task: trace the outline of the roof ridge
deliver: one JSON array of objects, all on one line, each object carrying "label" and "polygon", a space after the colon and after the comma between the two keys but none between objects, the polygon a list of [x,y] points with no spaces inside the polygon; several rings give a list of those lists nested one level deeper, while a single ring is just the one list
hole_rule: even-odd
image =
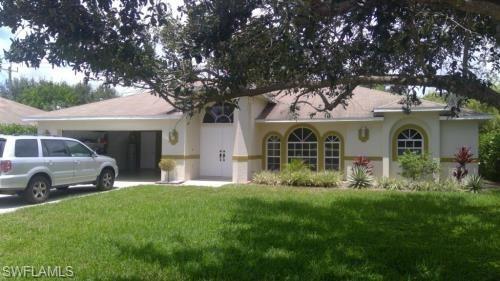
[{"label": "roof ridge", "polygon": [[115,97],[92,102],[68,107],[58,109],[50,111],[47,111],[47,113],[59,112],[68,109],[78,108],[86,106],[91,105],[108,102],[114,100],[120,99],[127,98],[138,95],[143,94],[147,94],[147,92],[143,92],[139,93],[134,93],[126,95],[122,95]]}]

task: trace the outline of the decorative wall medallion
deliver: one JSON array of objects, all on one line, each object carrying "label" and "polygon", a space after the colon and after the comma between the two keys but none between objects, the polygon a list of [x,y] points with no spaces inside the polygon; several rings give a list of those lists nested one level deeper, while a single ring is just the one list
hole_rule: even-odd
[{"label": "decorative wall medallion", "polygon": [[174,145],[178,143],[178,131],[176,129],[172,129],[174,130],[169,131],[169,143],[172,145]]},{"label": "decorative wall medallion", "polygon": [[361,142],[365,142],[368,141],[369,137],[369,130],[366,126],[362,126],[358,131],[358,137]]}]

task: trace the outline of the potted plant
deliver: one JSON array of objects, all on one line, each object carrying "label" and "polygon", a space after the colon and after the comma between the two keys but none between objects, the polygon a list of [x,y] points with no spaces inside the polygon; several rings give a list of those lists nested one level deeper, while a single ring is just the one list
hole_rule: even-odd
[{"label": "potted plant", "polygon": [[174,170],[176,165],[176,164],[175,160],[171,159],[162,159],[158,164],[159,168],[167,174],[167,178],[166,183],[170,182],[170,172]]}]

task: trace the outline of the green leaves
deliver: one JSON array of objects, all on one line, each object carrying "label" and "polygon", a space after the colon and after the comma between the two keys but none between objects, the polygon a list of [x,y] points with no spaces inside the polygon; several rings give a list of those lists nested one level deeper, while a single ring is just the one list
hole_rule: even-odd
[{"label": "green leaves", "polygon": [[480,151],[479,158],[480,156],[479,166],[480,172],[484,177],[494,181],[500,181],[500,129],[497,129],[490,132],[484,133],[480,135],[479,151]]},{"label": "green leaves", "polygon": [[37,133],[37,128],[34,126],[29,125],[9,124],[0,124],[0,134],[11,135],[36,135]]},{"label": "green leaves", "polygon": [[[398,86],[393,89],[396,93],[408,95],[407,101],[415,102],[413,86],[428,86],[498,105],[500,101],[489,87],[493,75],[500,72],[500,51],[495,37],[496,23],[492,17],[454,5],[434,5],[428,1],[304,1],[256,0],[238,1],[216,0],[185,0],[178,16],[174,16],[161,0],[116,1],[106,0],[55,1],[51,0],[31,1],[0,0],[0,24],[28,35],[16,38],[5,58],[15,62],[24,62],[37,67],[43,59],[54,65],[68,65],[91,76],[102,78],[108,83],[136,86],[154,91],[180,110],[191,113],[202,109],[208,102],[229,100],[244,96],[252,96],[274,91],[285,91],[303,101],[314,95],[320,95],[325,105],[316,110],[327,112],[337,106],[347,104],[352,89],[361,84],[389,84]],[[492,66],[486,69],[479,62],[487,62]],[[469,56],[463,56],[467,48]]]},{"label": "green leaves", "polygon": [[400,166],[402,170],[401,175],[406,178],[414,180],[418,180],[427,179],[433,176],[433,174],[439,171],[439,166],[437,162],[433,160],[429,154],[423,154],[421,155],[410,151],[406,151],[403,155],[398,156],[398,161]]},{"label": "green leaves", "polygon": [[73,86],[65,83],[57,83],[46,81],[36,81],[21,78],[12,80],[12,83],[6,83],[0,90],[0,95],[24,104],[44,110],[54,110],[111,98],[118,96],[114,89],[102,85],[94,89],[87,85],[81,83]]}]

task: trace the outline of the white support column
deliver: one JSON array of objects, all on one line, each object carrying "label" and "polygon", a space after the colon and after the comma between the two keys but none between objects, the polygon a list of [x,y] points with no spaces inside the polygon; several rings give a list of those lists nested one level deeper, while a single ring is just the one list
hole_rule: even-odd
[{"label": "white support column", "polygon": [[245,97],[240,99],[239,104],[239,109],[235,110],[234,117],[235,132],[233,154],[233,174],[232,176],[233,182],[241,183],[246,182],[250,179],[248,158],[251,144],[254,133],[254,129],[251,111],[252,111],[250,99],[251,98]]}]

